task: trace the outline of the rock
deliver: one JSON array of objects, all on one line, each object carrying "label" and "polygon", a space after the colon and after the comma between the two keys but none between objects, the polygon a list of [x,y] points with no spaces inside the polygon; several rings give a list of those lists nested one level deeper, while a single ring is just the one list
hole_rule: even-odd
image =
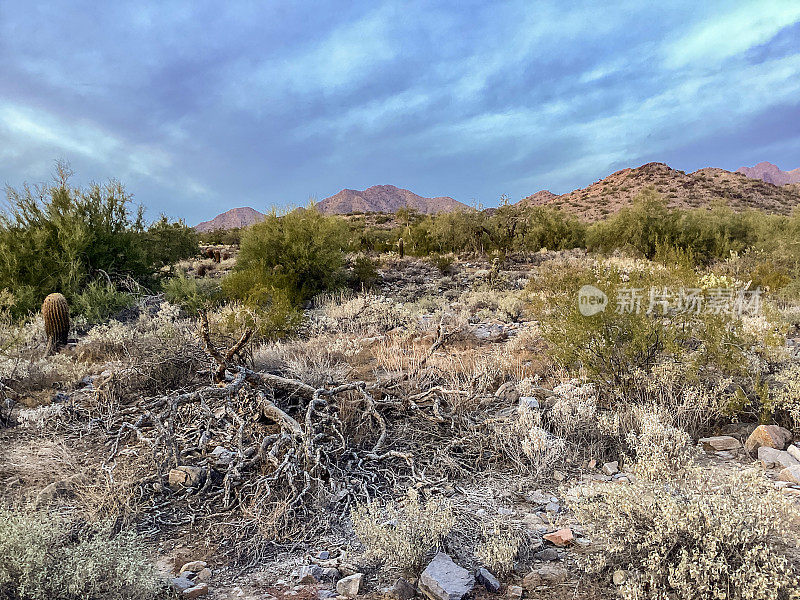
[{"label": "rock", "polygon": [[735,438],[731,436],[714,436],[712,437],[701,438],[699,441],[704,450],[711,452],[720,451],[731,451],[742,447],[741,443]]},{"label": "rock", "polygon": [[341,595],[350,598],[356,597],[360,593],[363,577],[363,573],[358,573],[342,578],[337,582],[336,587],[337,592]]},{"label": "rock", "polygon": [[216,467],[227,467],[236,457],[236,453],[227,449],[222,446],[216,446],[210,454]]},{"label": "rock", "polygon": [[324,581],[328,581],[335,582],[341,578],[341,574],[338,568],[332,567],[327,567],[322,569],[322,573],[321,578]]},{"label": "rock", "polygon": [[183,564],[178,574],[182,574],[188,571],[197,573],[207,567],[207,562],[203,561],[191,561]]},{"label": "rock", "polygon": [[559,558],[558,552],[553,548],[546,548],[534,553],[533,556],[534,560],[545,562],[549,562],[558,560]]},{"label": "rock", "polygon": [[330,557],[330,552],[328,551],[321,551],[320,553],[319,551],[317,558],[321,560],[328,560]]},{"label": "rock", "polygon": [[559,565],[547,564],[536,569],[536,572],[543,582],[550,584],[556,584],[561,583],[567,580],[568,574],[567,570]]},{"label": "rock", "polygon": [[291,577],[297,580],[299,584],[307,585],[317,583],[322,579],[323,573],[323,569],[317,565],[303,565],[294,570],[291,574]]},{"label": "rock", "polygon": [[762,446],[758,448],[758,458],[766,469],[776,467],[785,468],[793,466],[800,465],[800,461],[796,460],[792,455],[785,451],[766,446]]},{"label": "rock", "polygon": [[501,586],[499,580],[487,569],[481,566],[476,575],[476,580],[486,588],[490,592],[495,593],[499,591]]},{"label": "rock", "polygon": [[507,595],[510,600],[521,600],[523,593],[523,589],[521,586],[513,585],[508,587],[507,591]]},{"label": "rock", "polygon": [[203,582],[188,589],[186,589],[182,592],[181,597],[190,600],[208,594],[208,585]]},{"label": "rock", "polygon": [[535,410],[540,408],[539,401],[535,397],[527,396],[521,396],[519,399],[519,408],[522,410]]},{"label": "rock", "polygon": [[797,460],[800,461],[800,447],[795,444],[790,444],[786,451]]},{"label": "rock", "polygon": [[326,589],[320,589],[317,594],[317,598],[320,600],[326,600],[330,598],[338,597],[336,593],[330,590]]},{"label": "rock", "polygon": [[792,439],[792,433],[784,428],[776,425],[759,425],[748,438],[745,443],[746,450],[751,453],[756,452],[759,448],[764,446],[780,450],[783,450]]},{"label": "rock", "polygon": [[796,484],[800,484],[800,465],[793,465],[785,468],[781,470],[778,476],[780,481],[784,482],[788,482]]},{"label": "rock", "polygon": [[542,585],[542,580],[538,572],[534,571],[529,573],[523,578],[522,585],[525,590],[529,592],[533,591],[538,587]]},{"label": "rock", "polygon": [[619,465],[618,461],[609,462],[604,464],[602,468],[603,473],[608,476],[612,476],[619,472]]},{"label": "rock", "polygon": [[442,552],[438,552],[420,576],[418,585],[421,592],[433,600],[460,600],[470,593],[474,587],[474,579],[467,570],[454,563],[450,556]]},{"label": "rock", "polygon": [[622,570],[615,570],[612,576],[612,581],[614,585],[619,586],[623,585],[627,579],[627,573]]},{"label": "rock", "polygon": [[396,600],[409,600],[416,595],[416,587],[404,578],[400,577],[395,582],[393,586],[388,591],[388,595]]},{"label": "rock", "polygon": [[556,502],[549,502],[545,507],[545,511],[548,513],[557,514],[561,509],[560,504]]},{"label": "rock", "polygon": [[212,577],[212,572],[209,568],[205,568],[198,572],[196,578],[195,576],[195,581],[200,582],[209,582]]},{"label": "rock", "polygon": [[564,528],[557,531],[543,535],[543,539],[560,547],[565,547],[571,544],[574,538],[572,530],[568,528]]},{"label": "rock", "polygon": [[199,487],[205,476],[205,469],[196,466],[182,465],[170,470],[168,478],[169,486],[173,488],[190,487]]},{"label": "rock", "polygon": [[192,580],[184,576],[180,576],[170,580],[170,584],[173,589],[179,594],[186,590],[191,588],[196,585]]}]

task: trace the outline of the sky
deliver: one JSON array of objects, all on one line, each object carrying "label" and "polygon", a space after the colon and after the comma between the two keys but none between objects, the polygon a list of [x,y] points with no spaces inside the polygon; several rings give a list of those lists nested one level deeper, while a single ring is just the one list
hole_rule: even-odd
[{"label": "sky", "polygon": [[69,161],[78,185],[118,178],[152,219],[161,213],[194,224],[233,207],[294,207],[341,191],[391,183],[425,196],[451,196],[467,204],[493,206],[504,193],[516,200],[544,188],[560,194],[585,186],[621,168],[659,161],[688,172],[711,165],[731,170],[766,160],[787,170],[800,167],[800,0],[626,2],[532,1],[378,1],[48,2],[1,0],[0,5],[0,182],[13,187],[51,180],[56,159]]}]

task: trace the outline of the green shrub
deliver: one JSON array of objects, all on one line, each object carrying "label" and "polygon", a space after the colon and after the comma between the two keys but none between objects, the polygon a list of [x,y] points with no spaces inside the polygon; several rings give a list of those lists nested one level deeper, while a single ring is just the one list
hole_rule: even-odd
[{"label": "green shrub", "polygon": [[432,265],[436,267],[441,274],[445,275],[451,272],[453,264],[453,256],[448,254],[434,254],[430,256],[429,261]]},{"label": "green shrub", "polygon": [[181,271],[174,277],[167,279],[162,286],[166,300],[182,308],[192,315],[196,315],[202,310],[218,306],[221,301],[221,285],[213,279],[193,277]]},{"label": "green shrub", "polygon": [[119,290],[114,284],[106,280],[96,280],[90,282],[82,291],[73,297],[71,308],[72,314],[83,316],[87,324],[91,325],[103,322],[123,309],[132,305],[135,297],[130,293]]},{"label": "green shrub", "polygon": [[13,314],[17,319],[37,310],[44,297],[53,292],[60,292],[71,302],[94,280],[110,277],[114,282],[128,276],[148,287],[155,283],[161,268],[181,258],[188,258],[197,252],[196,234],[182,223],[171,223],[164,218],[149,226],[145,225],[141,207],[135,212],[130,211],[131,197],[120,183],[112,181],[103,186],[94,184],[84,189],[69,186],[70,171],[61,164],[55,184],[34,189],[26,186],[21,190],[8,189],[9,212],[0,214],[0,289],[7,289],[14,294]]},{"label": "green shrub", "polygon": [[0,509],[0,598],[11,600],[142,600],[159,597],[164,593],[164,587],[146,553],[144,540],[132,530],[115,533],[110,523],[94,526],[72,523],[54,513],[17,510]]},{"label": "green shrub", "polygon": [[298,209],[282,216],[273,213],[267,216],[263,222],[256,223],[243,233],[240,250],[234,270],[223,282],[223,290],[228,298],[239,300],[250,306],[265,308],[287,302],[298,307],[318,293],[335,288],[344,282],[344,251],[348,246],[349,241],[346,224],[340,217],[326,216],[311,207],[304,210]]},{"label": "green shrub", "polygon": [[353,262],[352,269],[352,283],[359,287],[370,288],[374,286],[379,276],[377,268],[378,264],[368,256],[360,253]]}]

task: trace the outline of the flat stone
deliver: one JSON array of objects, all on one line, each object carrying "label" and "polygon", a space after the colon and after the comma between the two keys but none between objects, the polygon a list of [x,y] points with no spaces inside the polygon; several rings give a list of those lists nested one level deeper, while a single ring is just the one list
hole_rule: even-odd
[{"label": "flat stone", "polygon": [[523,589],[521,586],[513,585],[508,587],[507,591],[507,595],[510,600],[521,600],[523,593]]},{"label": "flat stone", "polygon": [[602,470],[603,473],[608,476],[612,476],[619,472],[619,464],[617,460],[612,462],[608,462],[603,465]]},{"label": "flat stone", "polygon": [[766,446],[762,446],[758,448],[758,458],[766,469],[777,467],[785,468],[797,465],[800,465],[800,461],[796,460],[792,455],[785,451]]},{"label": "flat stone", "polygon": [[565,568],[558,565],[550,564],[545,564],[536,569],[536,572],[543,582],[550,584],[556,584],[561,583],[567,580],[568,574],[567,570]]},{"label": "flat stone", "polygon": [[322,579],[323,573],[323,569],[317,565],[302,565],[294,570],[291,574],[291,577],[300,583],[305,585],[317,583]]},{"label": "flat stone", "polygon": [[529,573],[523,578],[522,583],[523,588],[529,592],[535,591],[534,590],[543,584],[541,576],[535,571]]},{"label": "flat stone", "polygon": [[701,438],[699,441],[704,450],[711,452],[722,451],[728,451],[737,449],[742,447],[742,444],[735,438],[731,436],[715,436],[711,437]]},{"label": "flat stone", "polygon": [[793,465],[785,468],[781,470],[778,476],[780,481],[792,483],[796,484],[800,484],[800,465]]},{"label": "flat stone", "polygon": [[203,596],[208,594],[209,589],[207,583],[201,583],[185,590],[184,589],[181,595],[185,599],[189,600]]},{"label": "flat stone", "polygon": [[783,450],[792,439],[792,433],[785,428],[775,425],[759,425],[748,438],[745,443],[745,449],[750,453],[756,452],[759,448],[764,446],[780,450]]},{"label": "flat stone", "polygon": [[439,551],[420,576],[418,585],[421,592],[433,600],[461,600],[473,590],[475,581],[468,571],[455,563],[449,555]]},{"label": "flat stone", "polygon": [[501,586],[499,580],[487,569],[481,566],[476,575],[476,580],[485,587],[487,591],[494,593],[498,592]]},{"label": "flat stone", "polygon": [[557,531],[543,535],[543,539],[560,547],[565,547],[571,544],[574,538],[572,530],[568,528],[564,528]]},{"label": "flat stone", "polygon": [[209,568],[205,568],[198,572],[194,580],[198,582],[209,582],[212,577],[212,572]]},{"label": "flat stone", "polygon": [[322,551],[318,553],[318,559],[323,560],[328,560],[330,557],[330,552],[328,551]]},{"label": "flat stone", "polygon": [[533,556],[534,560],[545,562],[550,562],[555,561],[559,559],[559,555],[557,551],[553,548],[546,548],[542,550],[534,553]]},{"label": "flat stone", "polygon": [[327,567],[322,569],[321,579],[324,581],[329,581],[333,582],[337,581],[341,578],[341,574],[338,568],[332,567]]},{"label": "flat stone", "polygon": [[207,567],[207,562],[203,561],[192,561],[184,564],[181,568],[179,572],[181,574],[188,571],[194,572],[196,573]]},{"label": "flat stone", "polygon": [[363,573],[357,573],[343,578],[337,582],[336,589],[340,595],[352,598],[356,597],[360,592],[363,579]]},{"label": "flat stone", "polygon": [[176,592],[181,593],[185,590],[194,587],[196,584],[192,580],[184,576],[173,578],[170,581],[170,585]]}]

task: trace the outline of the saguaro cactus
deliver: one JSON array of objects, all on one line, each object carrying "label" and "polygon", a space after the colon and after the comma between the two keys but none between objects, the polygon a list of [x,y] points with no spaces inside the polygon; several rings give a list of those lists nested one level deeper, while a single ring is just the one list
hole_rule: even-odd
[{"label": "saguaro cactus", "polygon": [[400,257],[403,258],[404,256],[404,240],[405,239],[401,238],[398,241],[398,252]]},{"label": "saguaro cactus", "polygon": [[69,309],[67,301],[63,295],[59,293],[52,293],[46,297],[42,305],[42,313],[44,321],[46,334],[48,338],[48,352],[51,353],[56,351],[67,343],[70,322]]},{"label": "saguaro cactus", "polygon": [[214,250],[214,254],[213,258],[215,263],[220,263],[221,261],[221,254],[219,250]]}]

